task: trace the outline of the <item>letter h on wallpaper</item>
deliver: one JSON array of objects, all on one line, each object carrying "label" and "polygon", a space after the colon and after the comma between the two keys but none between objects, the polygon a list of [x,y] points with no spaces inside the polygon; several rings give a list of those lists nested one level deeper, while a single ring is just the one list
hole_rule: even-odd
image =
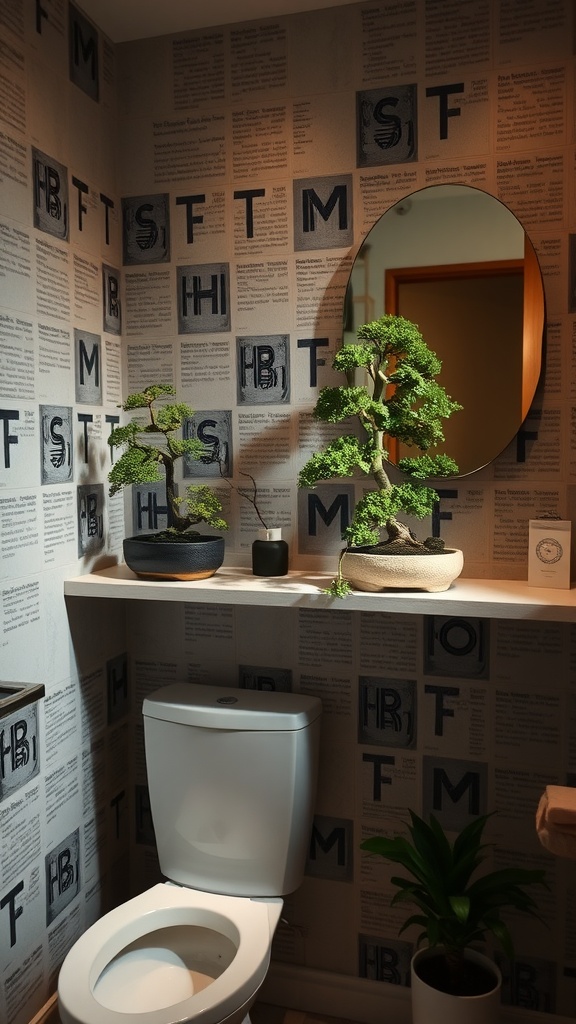
[{"label": "letter h on wallpaper", "polygon": [[229,332],[231,327],[230,310],[229,263],[224,263],[180,266],[176,268],[177,284],[178,334],[194,333],[222,333]]},{"label": "letter h on wallpaper", "polygon": [[164,481],[161,482],[132,486],[132,518],[134,535],[153,532],[168,527],[168,510],[165,485]]}]

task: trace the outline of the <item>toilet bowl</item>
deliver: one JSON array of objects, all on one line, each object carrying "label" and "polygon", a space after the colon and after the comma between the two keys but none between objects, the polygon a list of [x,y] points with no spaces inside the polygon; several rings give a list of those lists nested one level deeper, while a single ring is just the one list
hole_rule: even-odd
[{"label": "toilet bowl", "polygon": [[160,870],[166,880],[115,909],[93,924],[68,951],[59,975],[58,996],[61,1024],[242,1024],[267,974],[272,942],[283,904],[282,896],[295,890],[302,882],[309,847],[317,773],[320,700],[304,694],[243,690],[207,684],[169,684],[147,696],[143,702],[144,740],[149,797]]},{"label": "toilet bowl", "polygon": [[129,1024],[137,1019],[139,1024],[218,1024],[223,1021],[240,1022],[249,1010],[266,975],[270,959],[271,942],[284,902],[277,897],[255,899],[208,893],[164,881],[108,913],[88,929],[73,946],[62,967],[59,982],[59,1011],[62,1024]]}]

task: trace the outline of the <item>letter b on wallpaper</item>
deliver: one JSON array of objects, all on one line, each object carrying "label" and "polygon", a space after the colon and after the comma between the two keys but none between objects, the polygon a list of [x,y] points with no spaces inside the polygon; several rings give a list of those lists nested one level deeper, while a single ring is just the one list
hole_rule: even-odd
[{"label": "letter b on wallpaper", "polygon": [[66,166],[33,147],[32,150],[34,201],[34,227],[62,240],[68,240],[69,232],[68,172]]},{"label": "letter b on wallpaper", "polygon": [[77,829],[46,854],[45,860],[46,882],[46,921],[48,927],[77,895],[80,890],[80,873],[79,869],[80,855],[80,846],[79,829]]},{"label": "letter b on wallpaper", "polygon": [[38,774],[40,765],[40,753],[38,711],[38,707],[35,703],[25,707],[2,719],[0,730],[0,802],[27,783]]}]

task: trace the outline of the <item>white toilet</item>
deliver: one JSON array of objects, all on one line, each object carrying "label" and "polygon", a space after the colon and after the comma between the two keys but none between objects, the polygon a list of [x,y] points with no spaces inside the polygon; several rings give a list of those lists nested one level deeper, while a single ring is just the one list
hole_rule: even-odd
[{"label": "white toilet", "polygon": [[58,1007],[62,1024],[135,1024],[237,1024],[247,1015],[268,970],[273,935],[281,914],[283,895],[295,890],[302,880],[310,835],[316,783],[321,702],[316,698],[291,693],[247,690],[175,683],[153,693],[143,704],[146,757],[151,808],[161,870],[170,881],[160,883],[104,916],[84,933],[65,957],[58,982]]}]

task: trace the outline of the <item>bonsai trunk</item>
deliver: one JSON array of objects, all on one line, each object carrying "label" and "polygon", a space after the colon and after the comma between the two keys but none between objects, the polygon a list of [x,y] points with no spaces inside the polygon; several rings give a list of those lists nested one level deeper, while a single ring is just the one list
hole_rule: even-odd
[{"label": "bonsai trunk", "polygon": [[388,535],[388,540],[382,543],[383,545],[390,546],[394,545],[395,550],[397,546],[405,546],[413,548],[423,548],[423,544],[415,538],[407,525],[391,517],[384,525]]},{"label": "bonsai trunk", "polygon": [[[387,541],[383,541],[375,547],[385,546],[389,549],[393,546],[394,550],[398,550],[405,546],[412,548],[422,548],[423,546],[413,535],[409,527],[392,516],[385,525],[388,537]],[[372,475],[379,490],[391,490],[391,482],[384,468],[383,449],[383,431],[375,431],[374,437],[376,452],[372,460]]]},{"label": "bonsai trunk", "polygon": [[179,533],[183,533],[191,526],[189,518],[185,518],[180,514],[178,502],[176,496],[174,474],[174,468],[172,460],[163,458],[162,461],[164,465],[165,471],[166,499],[168,528],[174,529]]}]

